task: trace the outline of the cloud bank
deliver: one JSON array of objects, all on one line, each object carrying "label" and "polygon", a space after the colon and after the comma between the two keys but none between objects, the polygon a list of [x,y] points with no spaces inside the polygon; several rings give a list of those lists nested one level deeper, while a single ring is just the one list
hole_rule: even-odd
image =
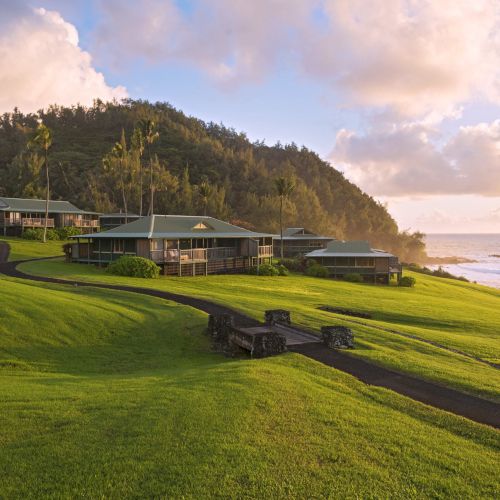
[{"label": "cloud bank", "polygon": [[74,26],[66,21],[56,12],[23,7],[20,1],[19,5],[2,7],[2,14],[6,14],[0,25],[0,111],[5,112],[17,107],[24,111],[35,111],[56,103],[62,105],[82,104],[89,105],[97,98],[104,100],[120,99],[128,95],[124,87],[112,87],[107,84],[102,73],[95,70],[90,54],[79,47],[78,33]]}]

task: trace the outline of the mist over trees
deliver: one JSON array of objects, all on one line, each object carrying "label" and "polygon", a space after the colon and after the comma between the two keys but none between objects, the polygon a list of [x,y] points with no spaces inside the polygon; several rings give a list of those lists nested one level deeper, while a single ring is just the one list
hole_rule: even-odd
[{"label": "mist over trees", "polygon": [[[91,107],[52,107],[34,114],[24,114],[17,110],[0,117],[0,195],[16,197],[40,197],[44,196],[43,158],[26,147],[41,119],[52,132],[50,184],[52,199],[67,199],[81,208],[105,212],[123,211],[145,213],[154,207],[154,213],[209,215],[228,220],[247,228],[279,233],[280,202],[283,202],[283,226],[305,227],[318,233],[344,239],[368,239],[372,245],[394,252],[407,261],[417,261],[424,249],[421,233],[401,232],[385,207],[363,192],[312,151],[294,144],[268,146],[261,142],[250,142],[245,134],[215,123],[207,123],[184,114],[167,103],[150,103],[142,101],[126,100],[120,103],[105,103],[98,101]],[[296,188],[282,201],[276,194],[275,178],[290,178]]]}]

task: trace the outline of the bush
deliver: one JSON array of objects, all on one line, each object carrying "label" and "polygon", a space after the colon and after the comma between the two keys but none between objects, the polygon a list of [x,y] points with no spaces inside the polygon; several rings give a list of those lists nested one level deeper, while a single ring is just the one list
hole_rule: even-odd
[{"label": "bush", "polygon": [[327,268],[315,262],[314,264],[310,265],[308,260],[308,266],[305,272],[305,274],[312,277],[325,278],[328,276],[328,272]]},{"label": "bush", "polygon": [[[60,240],[67,240],[71,236],[81,234],[81,229],[74,227],[66,227],[64,228],[59,228],[55,229],[49,228],[47,230],[47,240],[59,241]],[[44,228],[30,228],[23,231],[22,236],[23,239],[41,241],[43,240],[43,236]]]},{"label": "bush", "polygon": [[349,273],[345,275],[344,276],[343,280],[349,282],[354,283],[362,283],[363,281],[363,277],[358,273]]},{"label": "bush", "polygon": [[414,287],[416,280],[414,277],[408,276],[402,276],[399,281],[398,286],[403,287]]},{"label": "bush", "polygon": [[264,276],[286,276],[289,274],[288,270],[285,266],[279,265],[275,265],[264,263],[259,266],[258,268],[255,266],[247,270],[248,274]]},{"label": "bush", "polygon": [[142,257],[132,256],[123,256],[109,265],[107,268],[107,273],[123,276],[127,276],[145,278],[158,278],[160,269],[153,261]]},{"label": "bush", "polygon": [[280,276],[288,276],[289,274],[289,269],[285,266],[281,264],[280,264],[273,266],[277,269]]},{"label": "bush", "polygon": [[81,228],[73,227],[66,227],[62,228],[59,228],[55,230],[60,240],[65,240],[69,239],[70,236],[75,236],[81,234],[82,232]]},{"label": "bush", "polygon": [[278,261],[278,265],[283,266],[288,270],[290,271],[299,272],[303,272],[305,267],[305,260],[303,259],[297,259],[285,258]]},{"label": "bush", "polygon": [[[22,235],[21,235],[23,239],[41,241],[43,241],[43,232],[44,232],[43,228],[30,228],[23,231]],[[55,229],[47,229],[47,240],[60,240],[59,235]]]}]

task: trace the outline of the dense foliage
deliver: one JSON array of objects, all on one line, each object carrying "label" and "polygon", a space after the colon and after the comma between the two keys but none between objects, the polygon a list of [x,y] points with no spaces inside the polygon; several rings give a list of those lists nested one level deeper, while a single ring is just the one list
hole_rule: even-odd
[{"label": "dense foliage", "polygon": [[410,264],[406,267],[412,271],[423,274],[425,274],[442,278],[454,279],[466,282],[469,282],[469,280],[463,276],[457,276],[447,271],[440,266],[436,269],[431,269],[425,266],[421,266],[416,264]]},{"label": "dense foliage", "polygon": [[[44,156],[26,146],[40,119],[51,129],[53,141],[50,153],[50,180],[52,199],[69,199],[82,208],[107,212],[126,208],[131,212],[147,213],[153,192],[155,213],[186,214],[207,214],[232,221],[237,224],[263,231],[278,232],[281,201],[283,205],[283,225],[288,226],[304,226],[321,234],[350,239],[368,239],[375,246],[394,252],[406,261],[419,261],[424,248],[421,233],[400,232],[385,207],[364,193],[314,152],[294,144],[269,146],[261,142],[251,143],[244,134],[215,123],[206,123],[186,115],[165,103],[152,104],[140,101],[128,101],[107,104],[97,101],[93,107],[54,107],[36,114],[22,114],[17,110],[0,118],[0,196],[45,197]],[[275,182],[278,177],[292,180],[295,189],[286,198],[277,196]],[[143,123],[147,124],[141,138],[136,133]]]},{"label": "dense foliage", "polygon": [[[47,229],[46,238],[47,240],[58,241],[62,241],[66,240],[71,236],[81,234],[81,229],[76,227],[68,227],[63,228]],[[23,231],[22,238],[29,240],[43,241],[44,231],[42,228],[28,228]]]},{"label": "dense foliage", "polygon": [[288,270],[285,266],[278,264],[276,265],[265,263],[257,267],[253,267],[249,269],[248,274],[258,275],[263,276],[286,276],[289,274]]},{"label": "dense foliage", "polygon": [[349,274],[345,274],[343,279],[348,282],[355,283],[362,283],[363,281],[363,277],[358,273],[347,273]]},{"label": "dense foliage", "polygon": [[145,258],[134,256],[123,256],[108,266],[106,271],[111,274],[143,278],[158,278],[159,276],[160,268],[152,261]]},{"label": "dense foliage", "polygon": [[402,287],[414,287],[416,283],[416,278],[415,278],[412,276],[405,276],[401,277],[398,283],[399,286]]}]

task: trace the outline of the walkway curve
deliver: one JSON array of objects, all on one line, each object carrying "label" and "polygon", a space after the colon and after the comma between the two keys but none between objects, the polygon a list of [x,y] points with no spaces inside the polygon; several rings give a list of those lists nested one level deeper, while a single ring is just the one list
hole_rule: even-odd
[{"label": "walkway curve", "polygon": [[[340,351],[334,351],[329,349],[321,343],[308,343],[289,347],[291,352],[295,352],[352,375],[367,384],[387,388],[409,398],[495,428],[500,429],[500,404],[429,382],[370,363],[364,360]],[[65,280],[56,278],[28,275],[17,269],[17,265],[28,260],[23,261],[7,262],[0,263],[0,273],[12,277],[40,282],[108,289],[142,294],[172,301],[195,308],[210,314],[230,314],[234,316],[236,324],[243,326],[257,326],[259,322],[239,312],[229,308],[206,300],[148,288]]]}]

